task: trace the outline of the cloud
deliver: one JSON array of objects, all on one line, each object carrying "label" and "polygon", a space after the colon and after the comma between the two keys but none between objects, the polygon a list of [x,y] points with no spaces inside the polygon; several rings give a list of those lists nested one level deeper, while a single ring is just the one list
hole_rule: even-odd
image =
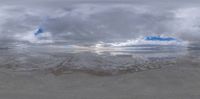
[{"label": "cloud", "polygon": [[200,37],[200,20],[199,22],[200,16],[199,12],[200,8],[198,7],[190,7],[192,8],[188,8],[176,9],[178,10],[174,11],[175,15],[175,19],[176,19],[174,22],[174,31],[177,31],[178,35],[184,38],[184,39],[193,40],[200,40],[199,35]]},{"label": "cloud", "polygon": [[[188,3],[187,1],[183,1],[183,3],[177,6],[173,6],[175,4],[181,3],[177,0],[163,6],[163,2],[159,2],[158,0],[153,0],[151,3],[146,0],[138,1],[140,0],[130,1],[126,0],[124,3],[120,4],[110,0],[109,2],[97,0],[93,1],[85,1],[79,0],[73,1],[57,0],[59,1],[46,0],[42,1],[36,0],[31,0],[30,2],[24,1],[12,1],[14,2],[9,1],[2,1],[0,9],[0,40],[17,42],[29,37],[37,28],[39,24],[43,21],[46,16],[49,19],[45,21],[42,27],[52,37],[43,37],[47,40],[55,42],[64,42],[80,44],[85,43],[95,43],[101,41],[107,42],[118,41],[124,41],[130,39],[134,39],[143,35],[149,35],[160,34],[171,35],[187,40],[200,40],[199,36],[200,36],[199,30],[200,22],[198,21],[200,16],[199,12],[200,8],[196,7],[196,3]],[[35,40],[37,40],[32,35],[31,37]],[[120,2],[119,0],[116,2]]]}]

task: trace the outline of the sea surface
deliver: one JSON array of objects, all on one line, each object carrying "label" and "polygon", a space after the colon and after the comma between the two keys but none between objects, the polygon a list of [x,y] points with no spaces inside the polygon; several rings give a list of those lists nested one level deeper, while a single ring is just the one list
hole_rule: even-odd
[{"label": "sea surface", "polygon": [[132,73],[139,72],[156,69],[160,69],[171,66],[186,62],[189,64],[195,64],[200,65],[200,46],[196,43],[192,43],[187,46],[165,45],[141,45],[120,47],[94,48],[93,47],[77,48],[71,47],[63,44],[61,45],[54,45],[52,44],[48,45],[34,44],[36,45],[20,44],[10,44],[5,45],[1,44],[0,51],[0,69],[6,69],[11,70],[17,72],[34,72],[38,71],[43,72],[52,73],[56,75],[60,75],[71,72],[85,72],[90,74],[101,75],[114,75],[126,73]]}]

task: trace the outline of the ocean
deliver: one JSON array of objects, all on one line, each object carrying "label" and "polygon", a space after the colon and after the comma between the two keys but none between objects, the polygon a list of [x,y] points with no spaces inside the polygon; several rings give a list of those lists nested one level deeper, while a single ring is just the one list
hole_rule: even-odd
[{"label": "ocean", "polygon": [[200,50],[200,46],[196,43],[191,43],[187,46],[173,45],[163,45],[143,44],[139,45],[117,46],[113,46],[95,47],[93,46],[89,47],[85,47],[69,46],[62,44],[58,45],[52,44],[43,45],[37,44],[39,45],[17,44],[3,45],[0,49],[0,68],[8,69],[19,72],[23,71],[24,72],[42,71],[51,73],[56,74],[63,74],[66,72],[85,72],[90,74],[105,75],[111,75],[127,73],[132,73],[150,70],[155,69],[161,69],[168,66],[172,66],[177,64],[187,59],[192,64],[198,64],[200,59],[199,54]]}]

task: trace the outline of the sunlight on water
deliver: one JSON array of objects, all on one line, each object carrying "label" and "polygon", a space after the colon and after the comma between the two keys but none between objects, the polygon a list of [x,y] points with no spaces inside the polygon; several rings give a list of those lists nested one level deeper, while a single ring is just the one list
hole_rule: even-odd
[{"label": "sunlight on water", "polygon": [[1,67],[9,69],[16,71],[43,71],[47,71],[51,72],[55,74],[61,74],[67,71],[81,71],[98,74],[117,74],[123,72],[133,72],[144,71],[154,69],[159,69],[166,66],[170,66],[176,63],[177,59],[179,59],[183,57],[190,56],[193,51],[194,50],[198,52],[197,46],[195,45],[184,46],[170,45],[143,45],[127,46],[123,46],[119,47],[119,46],[112,47],[108,46],[102,47],[96,47],[92,46],[86,47],[74,45],[67,45],[69,46],[63,45],[54,44],[48,45],[40,45],[15,44],[5,47],[5,46],[0,49],[1,55],[0,59]]}]

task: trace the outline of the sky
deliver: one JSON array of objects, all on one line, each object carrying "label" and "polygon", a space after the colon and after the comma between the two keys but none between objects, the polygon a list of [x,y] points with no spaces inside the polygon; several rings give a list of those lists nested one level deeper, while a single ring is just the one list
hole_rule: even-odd
[{"label": "sky", "polygon": [[[101,42],[115,42],[135,39],[141,36],[158,35],[162,35],[171,36],[182,39],[188,41],[200,41],[200,6],[200,0],[133,0],[0,0],[0,39],[1,43],[16,42],[21,42],[21,41],[33,43],[40,41],[54,42],[63,42],[71,44],[81,44]],[[38,38],[33,35],[39,26],[43,29],[45,33]]]}]

